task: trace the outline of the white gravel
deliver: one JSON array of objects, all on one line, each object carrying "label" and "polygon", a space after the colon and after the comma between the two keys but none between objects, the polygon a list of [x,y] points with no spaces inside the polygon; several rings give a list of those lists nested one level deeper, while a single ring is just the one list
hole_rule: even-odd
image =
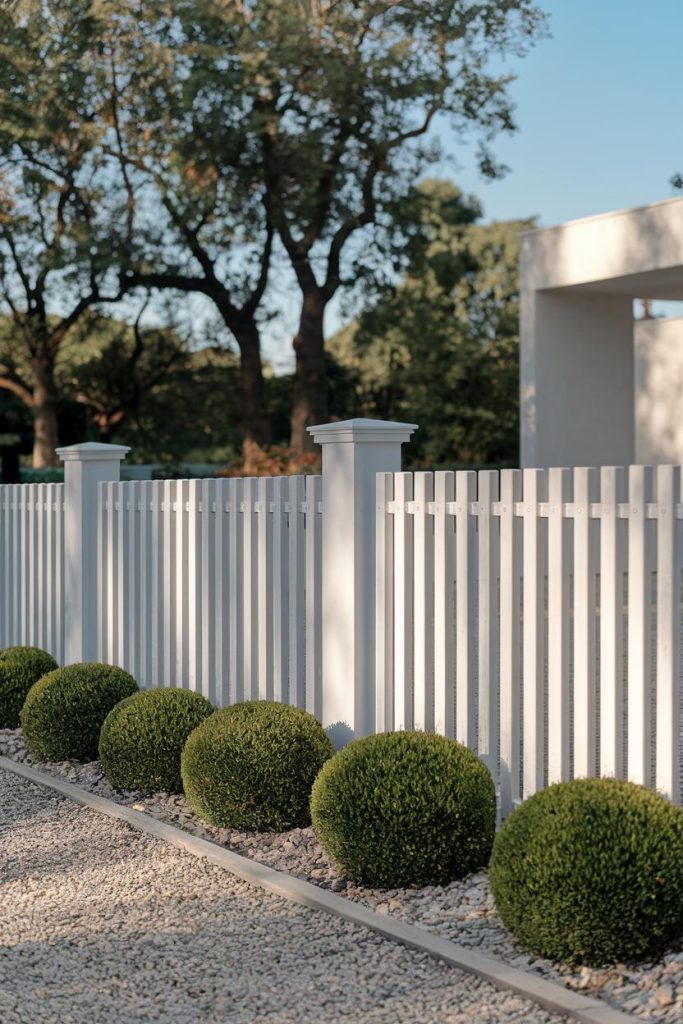
[{"label": "white gravel", "polygon": [[213,865],[6,772],[0,771],[0,1020],[6,1024],[124,1024],[142,1021],[301,1024],[344,1021],[401,1024],[561,1024],[560,1018],[429,957],[396,945],[368,930],[262,892]]},{"label": "white gravel", "polygon": [[[498,920],[485,871],[445,887],[396,890],[376,890],[359,887],[339,877],[328,862],[312,829],[298,829],[282,834],[247,833],[207,826],[191,814],[182,796],[118,793],[105,781],[100,762],[85,765],[67,762],[40,765],[41,770],[77,783],[92,792],[140,810],[201,837],[208,838],[267,865],[288,872],[413,925],[419,926],[510,964],[599,999],[644,1021],[670,1023],[683,1021],[683,951],[679,946],[651,964],[621,964],[609,969],[572,968],[530,956],[520,948]],[[31,764],[19,731],[0,730],[0,753]]]}]

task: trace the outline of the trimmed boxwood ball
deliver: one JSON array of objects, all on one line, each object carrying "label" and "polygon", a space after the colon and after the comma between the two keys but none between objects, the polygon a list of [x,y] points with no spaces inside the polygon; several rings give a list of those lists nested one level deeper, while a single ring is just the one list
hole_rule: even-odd
[{"label": "trimmed boxwood ball", "polygon": [[626,781],[607,779],[582,779],[556,784],[530,797],[510,815],[496,837],[490,868],[490,879],[496,907],[504,924],[529,951],[550,959],[595,966],[621,961],[648,959],[661,953],[671,941],[683,935],[683,812],[657,793]]},{"label": "trimmed boxwood ball", "polygon": [[335,751],[319,722],[310,714],[292,706],[270,701],[255,701],[242,703],[217,711],[191,734],[184,748],[181,760],[182,777],[185,795],[192,810],[210,824],[247,830],[280,831],[310,825],[310,795],[313,782],[323,764]]},{"label": "trimmed boxwood ball", "polygon": [[54,658],[48,653],[38,648],[15,646],[0,651],[0,728],[16,729],[20,723],[20,712],[28,692],[33,684],[44,675],[58,667]]},{"label": "trimmed boxwood ball", "polygon": [[31,687],[20,714],[21,724],[28,750],[35,761],[92,760],[97,759],[100,730],[107,715],[115,705],[138,690],[136,680],[122,668],[98,663],[82,663],[68,666],[49,673]]},{"label": "trimmed boxwood ball", "polygon": [[446,884],[487,863],[495,831],[496,805],[494,784],[487,768],[470,750],[453,740],[422,732],[396,732],[379,734],[351,742],[323,767],[313,787],[311,806],[313,826],[329,858],[343,875],[368,886],[393,888],[411,885]]},{"label": "trimmed boxwood ball", "polygon": [[107,780],[117,789],[153,792],[162,791],[174,793],[182,791],[180,764],[182,750],[188,737],[214,710],[209,701],[200,694],[186,690],[166,687],[136,693],[120,702],[107,715],[100,734],[99,753]]}]

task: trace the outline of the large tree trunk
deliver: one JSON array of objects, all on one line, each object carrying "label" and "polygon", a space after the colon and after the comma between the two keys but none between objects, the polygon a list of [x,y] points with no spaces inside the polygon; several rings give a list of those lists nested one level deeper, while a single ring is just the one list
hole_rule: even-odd
[{"label": "large tree trunk", "polygon": [[59,466],[59,461],[55,451],[59,444],[57,408],[57,392],[54,376],[54,361],[49,355],[39,355],[32,360],[33,378],[33,408],[34,430],[33,467],[37,468]]},{"label": "large tree trunk", "polygon": [[245,473],[254,471],[258,454],[261,449],[270,443],[270,425],[267,407],[260,349],[260,336],[258,326],[254,320],[249,319],[235,325],[234,320],[227,324],[238,344],[240,352],[240,376],[242,407],[242,449]]},{"label": "large tree trunk", "polygon": [[313,443],[306,427],[323,423],[328,420],[328,389],[325,362],[323,321],[324,323],[325,301],[318,288],[314,287],[304,293],[302,309],[298,331],[293,341],[296,360],[291,421],[291,447],[298,451],[312,451]]}]

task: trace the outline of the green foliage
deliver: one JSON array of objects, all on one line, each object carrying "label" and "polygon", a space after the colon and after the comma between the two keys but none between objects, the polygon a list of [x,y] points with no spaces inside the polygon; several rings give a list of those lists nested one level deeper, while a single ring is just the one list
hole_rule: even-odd
[{"label": "green foliage", "polygon": [[97,759],[100,730],[108,714],[115,705],[138,690],[137,683],[129,673],[118,667],[95,663],[84,663],[69,666],[50,672],[33,685],[27,696],[20,715],[21,724],[29,753],[35,761],[92,760]]},{"label": "green foliage", "polygon": [[251,830],[281,831],[310,824],[309,800],[312,784],[320,768],[333,753],[332,744],[318,721],[303,710],[277,702],[257,701],[239,704],[216,712],[191,734],[184,749],[181,762],[183,785],[188,802],[193,811],[209,823],[219,826]]},{"label": "green foliage", "polygon": [[155,792],[162,791],[174,793],[182,791],[180,764],[182,750],[188,737],[214,710],[208,700],[198,693],[169,687],[136,693],[117,704],[106,717],[100,734],[99,752],[106,778],[116,789]]},{"label": "green foliage", "polygon": [[457,742],[438,735],[416,732],[398,732],[375,735],[350,743],[324,766],[314,784],[311,803],[313,826],[327,854],[341,873],[368,886],[399,887],[411,885],[446,884],[487,863],[495,829],[496,808],[494,784],[486,767],[472,752]]},{"label": "green foliage", "polygon": [[551,786],[530,797],[511,814],[496,837],[490,869],[490,880],[498,912],[504,923],[526,949],[550,959],[597,966],[617,961],[634,960],[655,957],[683,934],[683,811],[652,791],[624,781],[607,779],[580,779]]},{"label": "green foliage", "polygon": [[32,686],[43,676],[58,667],[56,661],[49,653],[34,647],[13,646],[0,651],[0,728],[18,728],[20,712],[27,694]]},{"label": "green foliage", "polygon": [[370,304],[364,295],[365,312],[330,341],[331,355],[356,378],[355,408],[343,413],[397,420],[413,420],[421,426],[406,452],[411,464],[432,467],[515,465],[518,457],[519,411],[519,359],[518,234],[534,226],[532,220],[478,224],[482,212],[475,198],[463,195],[449,182],[427,181],[394,210],[395,221],[407,243],[400,284],[385,283]]}]

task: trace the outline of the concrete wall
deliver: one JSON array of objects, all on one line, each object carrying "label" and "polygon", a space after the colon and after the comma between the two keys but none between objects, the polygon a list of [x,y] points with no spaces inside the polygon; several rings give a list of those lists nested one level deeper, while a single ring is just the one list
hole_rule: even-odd
[{"label": "concrete wall", "polygon": [[[683,461],[671,424],[676,388],[665,384],[668,341],[673,337],[668,328],[644,365],[635,366],[633,315],[633,298],[683,299],[683,200],[670,200],[640,209],[622,211],[523,234],[520,243],[521,361],[521,465],[527,467],[628,464],[650,451],[653,461],[669,461],[672,450],[679,452],[675,461]],[[636,443],[636,414],[640,432],[647,449]],[[659,381],[649,399],[645,392],[650,382]],[[635,401],[636,387],[639,395],[638,414]],[[657,403],[665,403],[665,410],[655,409]]]},{"label": "concrete wall", "polygon": [[666,463],[683,464],[683,318],[644,320],[636,322],[634,330],[635,348],[635,410],[636,432],[635,459],[637,463],[651,464]]}]

